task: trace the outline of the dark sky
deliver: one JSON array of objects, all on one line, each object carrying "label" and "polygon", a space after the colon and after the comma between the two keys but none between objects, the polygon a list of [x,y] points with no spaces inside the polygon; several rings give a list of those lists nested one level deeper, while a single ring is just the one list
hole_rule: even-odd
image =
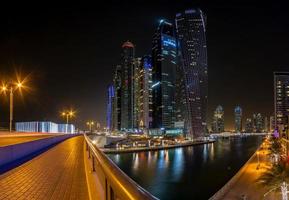
[{"label": "dark sky", "polygon": [[[252,1],[199,1],[174,0],[170,1],[112,1],[98,2],[98,4],[68,5],[12,5],[2,6],[0,17],[0,78],[14,74],[15,70],[20,71],[24,74],[31,74],[30,86],[34,89],[28,93],[24,93],[23,100],[17,95],[15,101],[15,120],[47,120],[60,121],[59,111],[66,107],[74,107],[78,112],[76,122],[82,125],[88,118],[105,122],[105,113],[106,86],[111,82],[113,70],[120,58],[121,44],[128,39],[136,45],[136,55],[140,56],[150,53],[152,36],[159,20],[164,19],[173,20],[176,13],[187,8],[200,7],[207,15],[207,35],[209,78],[209,117],[218,104],[223,105],[225,109],[226,128],[232,128],[233,107],[238,104],[242,107],[246,117],[257,111],[269,116],[273,110],[273,71],[289,71],[289,7],[285,2],[277,1],[259,3]],[[0,122],[8,122],[8,105],[7,98],[1,97],[0,106]]]}]

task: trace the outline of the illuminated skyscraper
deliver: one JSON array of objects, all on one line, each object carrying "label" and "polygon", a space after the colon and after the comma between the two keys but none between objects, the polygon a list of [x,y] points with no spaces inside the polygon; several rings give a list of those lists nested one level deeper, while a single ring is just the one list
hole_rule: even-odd
[{"label": "illuminated skyscraper", "polygon": [[115,70],[113,79],[114,91],[114,95],[113,112],[113,126],[113,131],[117,131],[121,129],[121,66],[119,65],[117,65]]},{"label": "illuminated skyscraper", "polygon": [[152,77],[153,81],[152,85],[153,103],[153,128],[173,128],[175,120],[175,81],[176,77],[177,57],[177,48],[174,30],[173,24],[163,20],[161,20],[153,38],[152,57]]},{"label": "illuminated skyscraper", "polygon": [[181,13],[176,14],[176,28],[180,58],[180,68],[182,71],[183,79],[185,87],[181,86],[181,87],[185,88],[185,96],[186,106],[184,115],[186,124],[187,133],[192,137],[202,137],[206,131],[207,121],[208,88],[208,78],[207,71],[208,73],[207,60],[206,31],[206,18],[203,12],[199,9],[190,9],[192,10],[187,10]]},{"label": "illuminated skyscraper", "polygon": [[288,128],[289,105],[289,72],[275,72],[274,75],[274,101],[275,121],[275,128],[276,128],[281,132],[285,133],[285,132]]},{"label": "illuminated skyscraper", "polygon": [[107,107],[106,120],[106,124],[107,128],[109,131],[113,131],[114,127],[113,126],[113,113],[114,105],[113,105],[115,101],[114,100],[115,96],[114,87],[113,85],[109,85],[108,87],[107,94]]},{"label": "illuminated skyscraper", "polygon": [[260,133],[264,131],[264,120],[261,114],[262,113],[257,113],[259,114],[253,114],[253,128],[254,132]]},{"label": "illuminated skyscraper", "polygon": [[275,123],[274,116],[270,116],[269,129],[270,132],[273,132],[275,127]]},{"label": "illuminated skyscraper", "polygon": [[141,64],[141,58],[134,58],[133,61],[133,72],[132,81],[133,85],[132,92],[133,105],[132,103],[133,111],[133,115],[132,117],[133,121],[132,128],[136,129],[135,130],[139,129],[139,110],[140,112],[139,100],[141,92],[140,91],[142,86],[141,85],[139,77],[140,71],[142,67]]},{"label": "illuminated skyscraper", "polygon": [[127,41],[122,46],[121,70],[121,129],[124,130],[130,130],[133,128],[134,114],[134,97],[133,99],[134,92],[133,87],[134,89],[134,84],[133,80],[134,76],[134,67],[133,63],[134,57],[134,46],[131,42]]},{"label": "illuminated skyscraper", "polygon": [[251,118],[247,118],[245,124],[245,132],[248,133],[252,133],[253,131],[253,122]]},{"label": "illuminated skyscraper", "polygon": [[151,127],[152,117],[152,87],[151,89],[152,83],[152,71],[151,56],[143,56],[140,64],[137,71],[135,80],[137,83],[138,88],[135,90],[136,96],[136,101],[137,113],[136,113],[138,121],[137,122],[137,127],[140,129],[146,129],[146,130]]},{"label": "illuminated skyscraper", "polygon": [[266,117],[264,117],[264,132],[269,132],[269,127],[268,118]]},{"label": "illuminated skyscraper", "polygon": [[217,133],[224,132],[224,112],[223,107],[219,105],[216,109],[213,116],[212,129],[213,132]]},{"label": "illuminated skyscraper", "polygon": [[240,133],[242,130],[242,110],[240,106],[238,106],[234,109],[235,119],[235,131],[236,133]]}]

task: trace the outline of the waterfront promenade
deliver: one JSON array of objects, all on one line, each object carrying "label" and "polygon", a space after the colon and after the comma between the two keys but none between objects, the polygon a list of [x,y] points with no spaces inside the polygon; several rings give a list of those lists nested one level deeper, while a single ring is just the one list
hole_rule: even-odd
[{"label": "waterfront promenade", "polygon": [[151,147],[139,147],[119,149],[107,148],[101,148],[102,151],[107,154],[111,154],[126,153],[130,153],[148,151],[155,151],[168,149],[179,148],[183,147],[199,145],[213,143],[216,141],[214,140],[208,140],[204,141],[201,141],[187,142],[171,145],[149,146]]},{"label": "waterfront promenade", "polygon": [[0,195],[0,200],[29,199],[36,199],[40,200],[53,199],[66,199],[85,200],[89,199],[88,187],[86,179],[84,160],[83,145],[84,140],[83,136],[78,136],[66,140],[40,155],[25,163],[1,175],[0,176],[0,186],[1,190]]},{"label": "waterfront promenade", "polygon": [[264,197],[264,194],[269,191],[258,184],[257,180],[261,175],[264,172],[269,169],[270,163],[268,154],[268,150],[266,148],[257,150],[247,162],[230,181],[217,192],[214,196],[209,199],[212,200],[220,200],[224,199],[237,200],[241,200],[245,196],[247,200],[262,200],[260,199],[271,200],[280,199],[280,195],[276,193],[272,192]]}]

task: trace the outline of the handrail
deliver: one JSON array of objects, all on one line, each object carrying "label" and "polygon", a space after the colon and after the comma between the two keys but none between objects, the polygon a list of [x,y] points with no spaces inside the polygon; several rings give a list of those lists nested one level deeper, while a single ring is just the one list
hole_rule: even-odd
[{"label": "handrail", "polygon": [[[95,161],[98,163],[101,170],[104,175],[105,179],[105,188],[107,191],[110,187],[110,192],[105,191],[106,199],[115,200],[113,199],[126,200],[156,200],[158,199],[151,194],[140,186],[128,176],[112,161],[99,149],[94,145],[89,137],[85,133],[84,135],[87,149],[89,152],[89,158],[90,156],[90,150],[92,153],[92,167],[95,171]],[[96,175],[98,172],[96,170]]]}]

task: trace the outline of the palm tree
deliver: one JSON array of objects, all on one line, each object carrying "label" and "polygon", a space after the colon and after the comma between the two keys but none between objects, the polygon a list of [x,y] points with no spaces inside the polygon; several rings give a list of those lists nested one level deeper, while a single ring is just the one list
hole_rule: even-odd
[{"label": "palm tree", "polygon": [[289,179],[289,166],[287,162],[282,160],[276,164],[273,164],[272,167],[267,170],[260,176],[258,180],[257,180],[259,184],[263,186],[269,190],[268,192],[263,195],[265,196],[272,191],[276,189],[281,188],[282,200],[288,200],[288,196],[287,183]]},{"label": "palm tree", "polygon": [[282,153],[282,140],[278,138],[272,138],[271,143],[271,145],[269,149],[270,153],[274,154],[278,154]]},{"label": "palm tree", "polygon": [[270,138],[270,147],[268,148],[269,154],[269,155],[275,164],[279,161],[281,156],[284,154],[284,150],[282,144],[282,139],[280,138]]}]

